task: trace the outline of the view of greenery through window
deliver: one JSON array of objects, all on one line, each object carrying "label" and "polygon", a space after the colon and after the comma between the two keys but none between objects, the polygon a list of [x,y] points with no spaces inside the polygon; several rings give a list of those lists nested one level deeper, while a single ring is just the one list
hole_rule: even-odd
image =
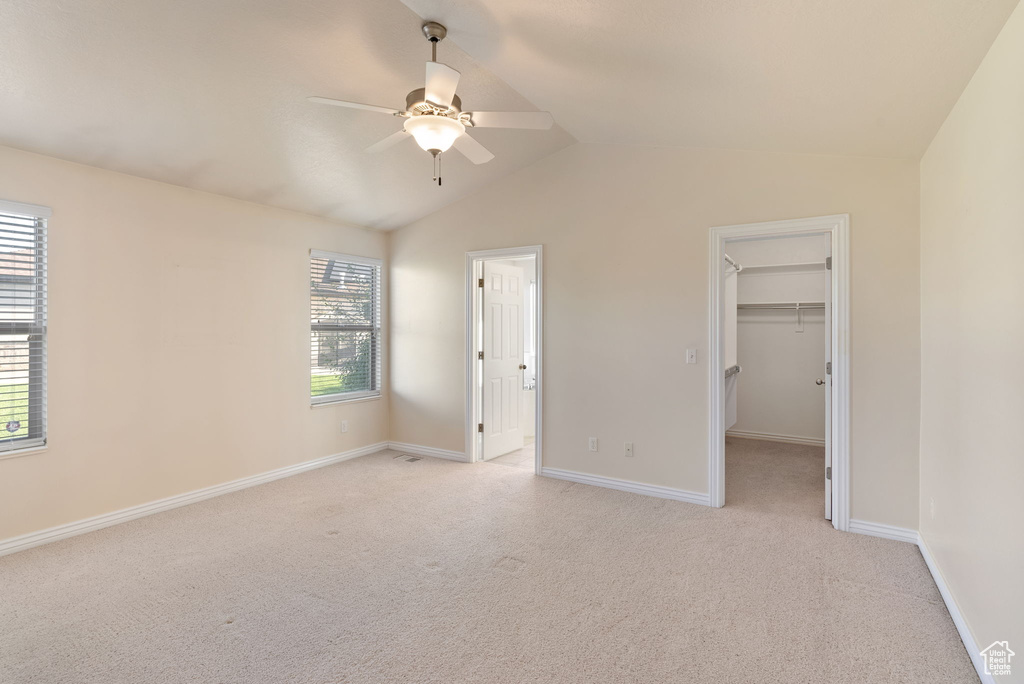
[{"label": "view of greenery through window", "polygon": [[379,355],[378,287],[379,267],[358,263],[351,263],[336,259],[313,257],[311,270],[311,397],[317,397],[354,392],[377,391]]},{"label": "view of greenery through window", "polygon": [[28,407],[29,401],[29,394],[28,383],[0,385],[0,438],[15,437],[29,434],[29,425],[28,421],[29,413]]},{"label": "view of greenery through window", "polygon": [[311,387],[311,396],[318,396],[357,391],[367,391],[373,389],[370,370],[371,362],[372,333],[358,333],[363,339],[353,340],[353,333],[315,332],[313,342],[314,348],[320,350],[317,355],[318,363],[312,368]]}]

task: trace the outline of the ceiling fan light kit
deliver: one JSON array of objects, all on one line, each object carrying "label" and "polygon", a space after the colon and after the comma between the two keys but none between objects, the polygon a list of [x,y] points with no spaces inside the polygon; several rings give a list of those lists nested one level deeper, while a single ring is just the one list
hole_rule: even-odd
[{"label": "ceiling fan light kit", "polygon": [[457,138],[465,133],[466,127],[456,119],[441,115],[424,114],[406,119],[404,126],[405,132],[411,134],[421,149],[430,153],[435,156],[446,151],[451,148]]},{"label": "ceiling fan light kit", "polygon": [[373,153],[386,149],[411,136],[421,148],[432,155],[434,162],[434,180],[440,185],[439,156],[453,147],[475,164],[483,164],[495,156],[467,133],[467,128],[476,127],[534,129],[550,129],[554,120],[548,112],[463,112],[461,100],[455,93],[461,73],[436,61],[437,45],[448,34],[445,26],[429,20],[422,25],[423,34],[431,44],[432,59],[426,63],[426,86],[412,91],[406,97],[405,111],[378,106],[319,97],[307,98],[314,102],[389,114],[404,119],[403,129],[371,146],[367,151]]}]

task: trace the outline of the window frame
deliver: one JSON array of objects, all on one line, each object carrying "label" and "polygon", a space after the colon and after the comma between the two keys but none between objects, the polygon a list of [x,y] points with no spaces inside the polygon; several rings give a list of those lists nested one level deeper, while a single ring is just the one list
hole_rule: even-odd
[{"label": "window frame", "polygon": [[[0,200],[0,213],[35,221],[33,239],[35,276],[0,275],[0,282],[11,284],[34,284],[34,313],[32,322],[0,321],[4,334],[25,335],[29,346],[29,372],[27,405],[28,435],[0,440],[0,460],[46,449],[48,437],[47,411],[48,391],[48,263],[47,255],[48,223],[53,211],[48,207],[4,200]],[[40,376],[40,384],[34,388],[31,375],[33,367],[37,369]],[[37,401],[33,402],[33,390],[39,394]]]},{"label": "window frame", "polygon": [[[354,390],[314,396],[310,390],[311,408],[330,404],[378,399],[382,396],[384,353],[383,320],[383,259],[320,250],[310,249],[308,265],[311,274],[314,259],[326,259],[337,263],[370,266],[375,270],[371,290],[373,299],[372,314],[373,320],[370,326],[357,326],[314,323],[312,315],[314,291],[311,283],[309,296],[310,318],[310,333],[335,331],[342,332],[371,332],[370,378],[372,390]],[[312,378],[313,362],[311,353],[309,370]]]}]

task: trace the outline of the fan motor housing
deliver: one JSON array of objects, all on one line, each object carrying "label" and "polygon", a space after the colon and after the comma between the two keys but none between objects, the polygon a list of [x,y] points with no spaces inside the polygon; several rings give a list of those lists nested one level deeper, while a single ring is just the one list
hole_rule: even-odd
[{"label": "fan motor housing", "polygon": [[451,104],[447,110],[443,111],[437,106],[427,101],[425,97],[425,88],[420,88],[410,92],[407,96],[406,101],[406,110],[411,114],[417,115],[424,114],[439,114],[447,116],[456,117],[461,113],[461,99],[456,95],[453,96]]}]

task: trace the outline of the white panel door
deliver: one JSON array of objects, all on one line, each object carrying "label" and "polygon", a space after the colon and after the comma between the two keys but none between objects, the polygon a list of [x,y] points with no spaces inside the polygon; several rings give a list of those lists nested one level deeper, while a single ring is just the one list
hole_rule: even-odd
[{"label": "white panel door", "polygon": [[[825,395],[825,467],[826,473],[830,472],[832,464],[832,374],[828,373],[829,365],[832,360],[831,352],[832,326],[832,309],[831,304],[833,287],[832,270],[826,269],[824,276],[826,280],[825,303],[825,366],[820,370],[823,374]],[[832,520],[832,479],[825,477],[825,520]],[[826,235],[826,254],[831,256],[831,235]]]},{"label": "white panel door", "polygon": [[483,392],[483,459],[487,460],[523,448],[524,440],[522,389],[523,340],[524,268],[496,262],[485,262],[483,269]]}]

